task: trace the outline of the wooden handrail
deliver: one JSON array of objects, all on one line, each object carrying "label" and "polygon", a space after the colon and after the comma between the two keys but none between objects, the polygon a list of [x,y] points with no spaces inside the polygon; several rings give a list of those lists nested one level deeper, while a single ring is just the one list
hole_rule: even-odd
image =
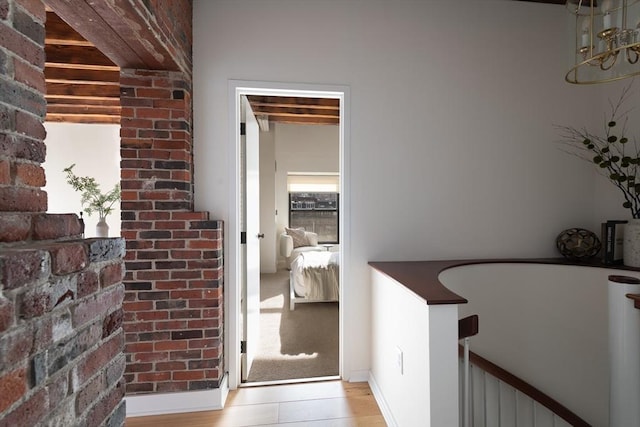
[{"label": "wooden handrail", "polygon": [[479,319],[478,315],[472,315],[458,320],[458,339],[461,340],[465,338],[473,336],[478,334],[479,328]]},{"label": "wooden handrail", "polygon": [[626,297],[632,299],[634,302],[634,307],[640,309],[640,294],[626,294]]},{"label": "wooden handrail", "polygon": [[[502,368],[487,360],[475,353],[471,351],[469,353],[470,363],[477,366],[488,373],[519,391],[525,394],[548,409],[574,427],[591,427],[591,425],[557,401],[525,381]],[[459,354],[462,355],[463,347],[459,345]]]}]

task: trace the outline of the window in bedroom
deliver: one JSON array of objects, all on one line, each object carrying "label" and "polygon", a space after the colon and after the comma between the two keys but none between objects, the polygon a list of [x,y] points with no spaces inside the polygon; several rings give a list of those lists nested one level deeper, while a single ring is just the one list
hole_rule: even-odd
[{"label": "window in bedroom", "polygon": [[317,233],[319,243],[334,244],[339,243],[339,176],[335,174],[312,175],[290,174],[288,178],[289,210],[289,228],[300,228]]}]

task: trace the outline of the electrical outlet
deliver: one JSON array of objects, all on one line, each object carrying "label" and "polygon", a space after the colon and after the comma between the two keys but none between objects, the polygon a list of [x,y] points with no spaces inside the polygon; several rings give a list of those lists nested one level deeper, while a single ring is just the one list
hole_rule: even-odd
[{"label": "electrical outlet", "polygon": [[398,347],[396,347],[396,364],[398,371],[402,376],[403,374],[403,350]]}]

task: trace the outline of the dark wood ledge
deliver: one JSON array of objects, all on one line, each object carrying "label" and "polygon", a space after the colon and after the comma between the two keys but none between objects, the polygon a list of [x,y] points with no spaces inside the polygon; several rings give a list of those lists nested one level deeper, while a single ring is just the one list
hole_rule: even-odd
[{"label": "dark wood ledge", "polygon": [[634,307],[640,309],[640,295],[638,294],[626,294],[626,297],[633,300],[634,304]]},{"label": "dark wood ledge", "polygon": [[535,259],[492,259],[424,261],[372,261],[368,263],[371,267],[397,281],[423,299],[428,305],[451,304],[459,304],[468,303],[466,299],[447,289],[439,280],[439,274],[448,269],[468,265],[496,263],[515,263],[534,264],[567,265],[604,268],[615,270],[640,271],[639,268],[629,267],[622,265],[613,265],[605,264],[597,258],[581,261],[572,260],[564,258],[537,258]]}]

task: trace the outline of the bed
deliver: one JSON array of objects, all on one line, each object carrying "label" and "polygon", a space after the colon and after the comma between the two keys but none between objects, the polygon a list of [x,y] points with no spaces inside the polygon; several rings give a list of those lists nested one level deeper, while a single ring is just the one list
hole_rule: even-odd
[{"label": "bed", "polygon": [[305,252],[301,253],[295,258],[291,264],[290,279],[290,310],[294,311],[296,303],[326,302],[339,300],[339,252],[333,252],[325,251],[323,252]]}]

